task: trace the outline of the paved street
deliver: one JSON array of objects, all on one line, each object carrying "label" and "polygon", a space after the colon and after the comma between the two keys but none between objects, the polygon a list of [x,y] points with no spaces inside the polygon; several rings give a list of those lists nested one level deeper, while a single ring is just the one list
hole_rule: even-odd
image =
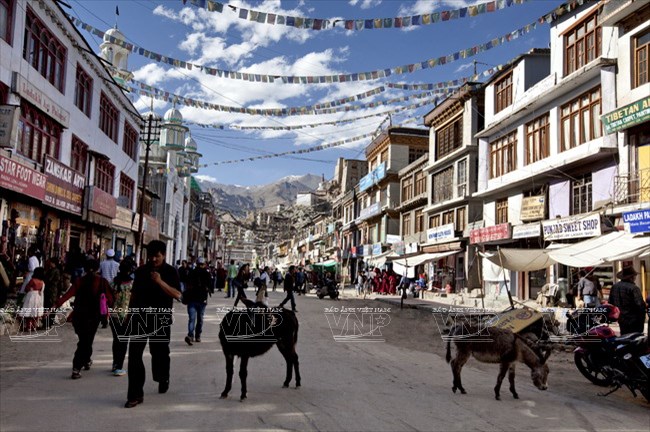
[{"label": "paved street", "polygon": [[[249,364],[248,401],[239,402],[239,380],[236,373],[230,399],[219,400],[225,377],[225,363],[218,340],[218,318],[214,307],[232,304],[219,293],[211,298],[203,342],[190,347],[183,342],[188,318],[181,306],[177,306],[171,346],[172,356],[171,387],[167,394],[160,395],[151,379],[150,364],[146,355],[147,379],[144,404],[129,410],[122,407],[126,399],[127,378],[111,376],[111,334],[109,329],[100,329],[94,345],[94,366],[75,382],[69,378],[76,338],[69,324],[61,330],[61,343],[12,342],[7,335],[0,336],[0,430],[80,431],[91,430],[359,430],[433,430],[446,431],[484,430],[647,430],[650,423],[649,405],[641,398],[634,399],[626,389],[604,398],[595,395],[601,390],[581,377],[573,365],[570,353],[553,353],[548,391],[541,392],[532,385],[528,369],[521,364],[518,368],[517,387],[521,400],[513,400],[504,384],[501,401],[494,400],[493,389],[498,368],[471,360],[462,373],[468,395],[452,394],[451,389],[451,370],[444,360],[444,347],[430,313],[414,309],[374,310],[392,306],[372,300],[319,300],[314,297],[297,297],[300,325],[298,348],[302,378],[302,388],[281,389],[285,368],[283,359],[275,347],[263,357],[252,359]],[[333,336],[350,335],[341,324],[345,314],[324,310],[331,307],[358,308],[372,306],[376,325],[386,325],[380,330],[385,342],[367,340],[382,338],[377,333],[363,341],[336,342]],[[271,304],[277,304],[282,297],[280,292],[271,294]]]}]

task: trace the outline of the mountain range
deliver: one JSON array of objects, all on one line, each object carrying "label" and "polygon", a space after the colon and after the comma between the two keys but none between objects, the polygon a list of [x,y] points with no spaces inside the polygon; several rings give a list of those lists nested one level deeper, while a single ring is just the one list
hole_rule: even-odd
[{"label": "mountain range", "polygon": [[321,176],[310,174],[296,176],[287,176],[268,184],[253,186],[230,185],[213,182],[202,178],[196,178],[203,191],[210,191],[217,200],[217,205],[223,209],[227,209],[236,216],[241,217],[245,216],[246,212],[252,210],[274,210],[278,204],[291,205],[295,202],[297,194],[315,191],[322,180]]}]

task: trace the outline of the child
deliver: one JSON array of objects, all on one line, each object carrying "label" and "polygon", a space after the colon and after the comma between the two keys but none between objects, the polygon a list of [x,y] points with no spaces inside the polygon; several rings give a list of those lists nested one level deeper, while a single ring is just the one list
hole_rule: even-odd
[{"label": "child", "polygon": [[38,267],[34,269],[32,277],[25,287],[26,294],[24,298],[23,305],[18,314],[20,316],[24,319],[24,329],[30,332],[36,329],[36,324],[38,320],[43,314],[43,303],[44,305],[43,293],[45,285],[44,281],[45,277],[45,271],[43,267]]}]

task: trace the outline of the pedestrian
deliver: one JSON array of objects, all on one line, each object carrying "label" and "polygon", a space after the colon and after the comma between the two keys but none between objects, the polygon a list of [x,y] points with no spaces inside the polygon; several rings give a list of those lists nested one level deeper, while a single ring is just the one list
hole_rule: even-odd
[{"label": "pedestrian", "polygon": [[258,291],[256,297],[256,301],[262,303],[266,304],[266,300],[268,297],[267,289],[270,283],[269,268],[268,266],[265,266],[261,272],[259,277],[260,281],[260,286],[258,287]]},{"label": "pedestrian", "polygon": [[58,258],[52,257],[45,261],[45,277],[44,281],[45,285],[44,307],[49,309],[53,307],[59,297],[67,290],[64,286],[64,280],[60,270]]},{"label": "pedestrian", "polygon": [[123,376],[127,373],[124,369],[124,360],[128,349],[129,327],[129,316],[128,312],[133,282],[133,274],[135,262],[127,256],[119,265],[119,270],[112,284],[114,302],[109,315],[110,324],[113,337],[112,348],[112,354],[113,358],[111,370],[114,376]]},{"label": "pedestrian", "polygon": [[233,280],[237,277],[238,271],[236,264],[235,266],[235,261],[231,259],[228,267],[227,274],[227,281],[228,283],[226,288],[227,292],[225,298],[235,297],[234,290],[232,284]]},{"label": "pedestrian", "polygon": [[578,290],[578,294],[579,298],[583,303],[584,308],[592,308],[597,306],[597,300],[598,300],[596,287],[592,280],[587,276],[587,272],[584,270],[580,270],[579,273]]},{"label": "pedestrian", "polygon": [[31,246],[28,250],[28,254],[27,269],[23,277],[23,282],[20,289],[19,293],[24,295],[26,287],[33,275],[34,270],[38,267],[41,267],[38,250],[35,246]]},{"label": "pedestrian", "polygon": [[71,379],[81,379],[81,369],[89,370],[92,364],[93,343],[100,321],[100,305],[101,293],[106,297],[108,305],[112,307],[112,291],[107,281],[97,274],[99,267],[97,260],[92,259],[86,261],[85,270],[85,275],[75,281],[74,285],[54,304],[57,308],[74,296],[74,309],[72,315],[72,323],[79,340],[74,354]]},{"label": "pedestrian", "polygon": [[250,268],[249,264],[242,264],[239,269],[237,276],[233,279],[232,283],[232,287],[236,292],[236,299],[233,307],[236,307],[240,299],[246,299],[245,289],[247,288],[247,282],[250,278]]},{"label": "pedestrian", "polygon": [[615,275],[620,281],[613,285],[610,291],[609,298],[609,303],[619,308],[620,312],[620,316],[618,321],[621,335],[637,332],[643,332],[646,310],[644,301],[639,287],[634,283],[635,279],[638,274],[632,266],[627,266]]},{"label": "pedestrian", "polygon": [[217,264],[216,275],[216,286],[217,290],[221,292],[225,287],[227,276],[227,272],[220,260]]},{"label": "pedestrian", "polygon": [[279,307],[283,307],[284,304],[289,301],[291,302],[291,307],[293,312],[297,312],[296,307],[295,300],[293,292],[295,287],[295,281],[294,277],[296,269],[294,265],[291,265],[288,270],[285,276],[284,281],[284,291],[287,293],[285,299],[280,303]]},{"label": "pedestrian", "polygon": [[[100,264],[99,270],[99,274],[111,285],[119,271],[119,263],[115,261],[115,252],[113,249],[109,249],[105,253],[106,257]],[[108,324],[108,314],[106,315],[102,315],[101,320],[102,328],[106,328]]]},{"label": "pedestrian", "polygon": [[191,269],[189,268],[187,260],[182,260],[181,265],[178,269],[178,273],[180,284],[180,288],[181,292],[184,292],[189,276]]},{"label": "pedestrian", "polygon": [[[143,402],[144,386],[146,375],[143,360],[143,353],[148,341],[151,358],[153,380],[158,383],[158,393],[165,393],[169,390],[170,352],[170,327],[172,320],[172,312],[173,300],[181,298],[179,275],[176,269],[165,262],[166,252],[166,244],[159,240],[153,240],[147,244],[147,263],[136,269],[130,301],[130,320],[128,390],[126,408],[132,408]],[[136,334],[140,330],[144,334]]]},{"label": "pedestrian", "polygon": [[365,278],[365,274],[363,270],[359,270],[357,277],[356,286],[357,296],[359,297],[362,293],[364,289]]},{"label": "pedestrian", "polygon": [[33,272],[33,274],[25,288],[25,294],[22,307],[19,309],[17,315],[23,319],[23,327],[25,331],[31,332],[36,330],[38,321],[43,314],[44,294],[45,283],[44,285],[45,273],[44,268],[40,267],[36,267]]},{"label": "pedestrian", "polygon": [[206,267],[205,257],[199,257],[197,260],[197,267],[190,272],[188,283],[182,297],[183,303],[187,305],[188,318],[188,333],[184,341],[191,346],[195,342],[200,343],[203,326],[203,320],[208,297],[211,290],[211,277]]}]

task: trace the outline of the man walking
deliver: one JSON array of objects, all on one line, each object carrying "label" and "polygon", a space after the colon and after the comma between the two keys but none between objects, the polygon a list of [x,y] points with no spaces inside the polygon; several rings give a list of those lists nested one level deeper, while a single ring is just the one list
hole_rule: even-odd
[{"label": "man walking", "polygon": [[241,299],[246,299],[245,289],[247,288],[247,282],[250,278],[250,264],[242,264],[236,276],[232,281],[232,288],[236,293],[236,299],[233,307],[236,307]]},{"label": "man walking", "polygon": [[183,302],[187,305],[188,317],[188,333],[184,341],[191,346],[195,342],[200,343],[203,324],[203,318],[211,285],[211,277],[209,272],[206,267],[205,258],[199,257],[197,260],[197,267],[191,271],[185,291],[183,294]]},{"label": "man walking", "polygon": [[112,284],[119,270],[119,264],[114,259],[115,255],[115,251],[112,249],[108,249],[105,254],[107,258],[101,262],[99,268],[101,276],[110,284]]},{"label": "man walking", "polygon": [[235,266],[235,261],[231,259],[227,274],[228,280],[227,293],[226,298],[234,297],[235,296],[234,291],[232,284],[233,280],[237,277],[238,271],[236,264]]},{"label": "man walking", "polygon": [[256,301],[259,303],[266,303],[264,299],[268,297],[267,291],[270,281],[269,271],[269,267],[265,266],[259,276],[260,281],[260,285],[257,292]]},{"label": "man walking", "polygon": [[645,319],[645,304],[639,287],[635,285],[634,280],[638,274],[634,268],[630,266],[623,269],[615,275],[620,281],[612,286],[609,296],[609,303],[620,308],[620,316],[618,321],[621,335],[637,332],[643,332],[643,327]]},{"label": "man walking", "polygon": [[159,393],[166,393],[169,387],[170,355],[169,349],[173,299],[181,299],[180,284],[177,270],[165,262],[166,244],[158,240],[153,240],[147,246],[147,263],[136,270],[129,307],[131,312],[130,327],[128,381],[128,394],[125,408],[132,408],[143,402],[145,375],[145,369],[143,361],[143,353],[148,341],[151,355],[152,370],[153,380],[159,383],[158,389]]},{"label": "man walking", "polygon": [[297,313],[294,296],[293,292],[295,287],[295,281],[294,277],[295,273],[295,266],[291,265],[288,270],[285,276],[284,281],[284,290],[287,294],[285,299],[281,303],[279,306],[282,307],[287,301],[291,302],[292,311]]}]

